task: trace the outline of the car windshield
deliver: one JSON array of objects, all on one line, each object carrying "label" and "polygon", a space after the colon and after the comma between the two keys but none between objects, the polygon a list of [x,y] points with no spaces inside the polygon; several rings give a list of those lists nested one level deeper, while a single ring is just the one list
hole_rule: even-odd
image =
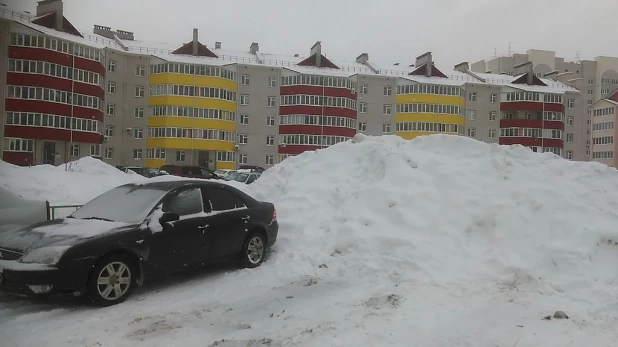
[{"label": "car windshield", "polygon": [[142,187],[128,186],[121,186],[108,191],[100,195],[83,206],[74,212],[71,217],[79,219],[99,219],[122,222],[131,224],[142,222],[157,203],[167,192],[163,190]]},{"label": "car windshield", "polygon": [[250,174],[245,173],[235,172],[226,177],[226,180],[231,181],[245,182],[247,179],[249,175]]}]

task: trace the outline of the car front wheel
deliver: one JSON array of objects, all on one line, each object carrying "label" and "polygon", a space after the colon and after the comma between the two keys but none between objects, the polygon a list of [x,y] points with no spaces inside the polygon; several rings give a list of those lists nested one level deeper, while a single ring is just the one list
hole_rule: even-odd
[{"label": "car front wheel", "polygon": [[250,268],[254,268],[259,266],[264,260],[266,253],[266,239],[260,232],[254,232],[249,235],[245,241],[241,254],[241,260],[244,266]]},{"label": "car front wheel", "polygon": [[88,296],[93,303],[98,306],[109,306],[117,304],[124,301],[132,292],[136,284],[136,278],[137,272],[130,258],[124,255],[112,255],[102,259],[93,268],[88,280],[87,289]]}]

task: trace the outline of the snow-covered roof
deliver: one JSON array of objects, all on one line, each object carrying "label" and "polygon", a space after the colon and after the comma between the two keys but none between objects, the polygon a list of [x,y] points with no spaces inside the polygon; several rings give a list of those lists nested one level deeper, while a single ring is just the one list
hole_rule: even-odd
[{"label": "snow-covered roof", "polygon": [[480,84],[486,84],[506,86],[526,91],[535,92],[541,92],[564,93],[570,91],[575,92],[579,92],[577,89],[557,81],[549,79],[539,78],[539,79],[548,86],[544,86],[521,84],[513,84],[512,82],[521,77],[521,75],[513,76],[502,74],[494,74],[473,72],[473,74],[486,81],[475,80],[473,83]]}]

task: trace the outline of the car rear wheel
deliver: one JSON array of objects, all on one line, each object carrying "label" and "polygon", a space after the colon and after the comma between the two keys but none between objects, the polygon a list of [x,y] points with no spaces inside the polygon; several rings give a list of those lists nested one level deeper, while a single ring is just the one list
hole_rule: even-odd
[{"label": "car rear wheel", "polygon": [[136,277],[137,273],[134,263],[131,258],[125,255],[118,254],[109,256],[102,259],[94,266],[88,280],[87,289],[87,295],[94,304],[98,306],[109,306],[117,304],[124,301],[132,292],[136,284]]},{"label": "car rear wheel", "polygon": [[241,252],[241,260],[243,265],[248,268],[254,268],[260,266],[264,260],[266,253],[266,240],[262,233],[257,232],[253,232],[246,239]]}]

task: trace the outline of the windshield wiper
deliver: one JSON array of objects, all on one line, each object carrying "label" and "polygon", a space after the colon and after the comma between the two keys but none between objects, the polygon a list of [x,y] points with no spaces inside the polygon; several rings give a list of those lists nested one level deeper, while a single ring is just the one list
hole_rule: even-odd
[{"label": "windshield wiper", "polygon": [[82,218],[80,219],[87,220],[99,220],[111,222],[115,222],[115,221],[110,219],[98,217],[85,217],[87,218]]}]

